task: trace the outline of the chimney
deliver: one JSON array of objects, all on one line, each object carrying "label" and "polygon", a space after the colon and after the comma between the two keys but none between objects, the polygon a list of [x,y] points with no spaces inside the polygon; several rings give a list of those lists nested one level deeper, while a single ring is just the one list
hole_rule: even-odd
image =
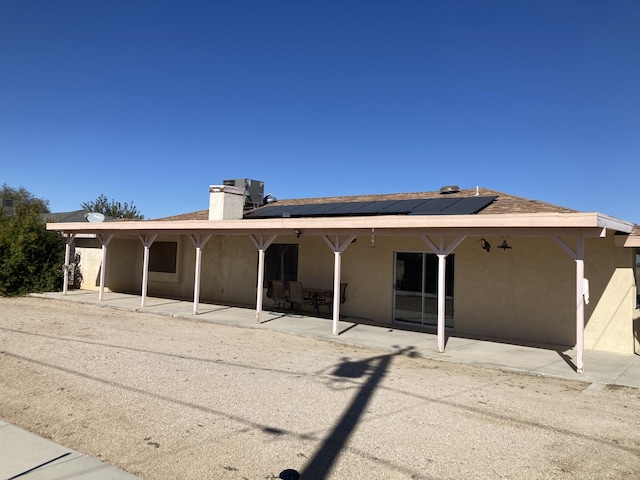
[{"label": "chimney", "polygon": [[245,200],[245,188],[226,185],[210,185],[209,220],[229,220],[242,219],[243,215]]}]

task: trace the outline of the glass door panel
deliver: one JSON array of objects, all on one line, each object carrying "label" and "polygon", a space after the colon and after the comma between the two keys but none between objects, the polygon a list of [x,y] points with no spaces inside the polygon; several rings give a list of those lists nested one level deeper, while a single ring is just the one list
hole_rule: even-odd
[{"label": "glass door panel", "polygon": [[397,252],[395,264],[395,286],[394,317],[396,321],[402,321],[422,324],[422,287],[424,282],[423,277],[423,253],[413,253]]},{"label": "glass door panel", "polygon": [[[394,321],[407,322],[423,325],[437,325],[438,311],[438,258],[436,254],[419,252],[396,252],[395,265],[394,314]],[[453,327],[453,290],[454,256],[450,255],[446,258],[445,277],[445,318],[446,326]]]}]

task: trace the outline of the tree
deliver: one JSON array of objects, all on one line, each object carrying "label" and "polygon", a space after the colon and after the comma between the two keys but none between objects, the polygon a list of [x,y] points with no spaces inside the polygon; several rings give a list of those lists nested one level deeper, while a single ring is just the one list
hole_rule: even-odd
[{"label": "tree", "polygon": [[47,200],[36,198],[28,191],[23,186],[16,189],[10,187],[4,182],[0,191],[0,199],[4,199],[13,200],[14,204],[14,208],[18,208],[19,205],[26,204],[34,205],[40,213],[50,213],[49,207],[49,203]]},{"label": "tree", "polygon": [[122,218],[141,220],[144,218],[133,204],[126,203],[122,204],[112,199],[110,203],[104,194],[101,194],[96,200],[82,203],[81,206],[86,212],[95,212],[100,213],[108,217],[121,219]]},{"label": "tree", "polygon": [[14,198],[14,216],[8,216],[4,209],[0,207],[0,295],[20,295],[36,292],[61,290],[62,282],[62,265],[64,261],[64,240],[58,233],[47,231],[41,213],[48,213],[48,201],[35,198],[28,192],[22,188],[15,190],[3,185],[3,194],[18,193]]}]

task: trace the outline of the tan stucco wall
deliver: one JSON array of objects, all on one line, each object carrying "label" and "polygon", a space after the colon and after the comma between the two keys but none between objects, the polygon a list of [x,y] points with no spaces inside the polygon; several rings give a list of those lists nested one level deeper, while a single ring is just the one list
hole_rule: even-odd
[{"label": "tan stucco wall", "polygon": [[633,249],[625,248],[616,248],[614,239],[612,234],[605,239],[585,239],[585,275],[589,280],[590,297],[592,301],[585,309],[586,324],[585,331],[585,348],[629,353],[633,353],[635,349],[633,330],[633,321],[636,290],[633,264],[634,260]]},{"label": "tan stucco wall", "polygon": [[[135,278],[134,267],[137,255],[136,248],[140,241],[121,239],[114,239],[107,245],[107,257],[108,267],[105,271],[105,291],[139,292],[140,290]],[[88,290],[99,290],[100,284],[100,267],[102,259],[102,248],[100,242],[96,239],[79,241],[75,248],[75,253],[80,256],[79,266],[82,277],[81,288]]]},{"label": "tan stucco wall", "polygon": [[454,323],[456,332],[465,334],[486,336],[560,345],[573,345],[575,341],[575,265],[572,259],[549,238],[508,238],[511,249],[503,250],[496,247],[502,242],[502,238],[486,238],[493,245],[489,252],[482,250],[476,238],[468,238],[456,249],[455,266]]},{"label": "tan stucco wall", "polygon": [[[490,253],[480,247],[480,237],[468,237],[455,249],[454,317],[454,334],[516,340],[521,342],[573,346],[576,338],[575,289],[575,262],[550,238],[513,237],[508,239],[512,249],[505,251],[497,248],[503,238],[487,238],[492,245]],[[611,237],[587,239],[585,246],[585,274],[590,281],[590,304],[585,307],[585,346],[589,348],[631,353],[638,347],[638,334],[634,340],[634,319],[639,316],[635,306],[635,290],[632,249],[617,248]],[[375,247],[370,246],[371,236],[361,236],[342,253],[342,282],[348,283],[347,302],[340,307],[343,314],[372,320],[383,325],[392,325],[393,313],[394,251],[429,251],[427,244],[417,237],[375,237]],[[255,306],[258,252],[247,236],[217,237],[210,239],[203,249],[200,301]],[[298,280],[308,287],[332,287],[335,255],[321,237],[303,235],[299,238],[281,235],[274,243],[299,243]],[[143,249],[139,240],[113,240],[109,246],[109,268],[107,272],[107,287],[117,291],[141,292]],[[195,267],[195,249],[188,236],[158,237],[157,241],[178,241],[178,273],[167,276],[150,274],[148,295],[192,299]],[[93,252],[83,251],[84,259],[94,258],[99,265],[100,245]],[[97,268],[95,272],[87,270],[89,281],[88,288],[96,288]],[[268,309],[273,302],[265,297],[263,306]],[[571,248],[575,248],[575,240],[564,239]]]},{"label": "tan stucco wall", "polygon": [[[100,283],[100,268],[102,251],[98,240],[82,240],[77,242],[75,252],[79,259],[79,270],[82,278],[81,279],[80,288],[87,290],[91,290],[98,291]],[[106,280],[106,271],[105,278]]]}]

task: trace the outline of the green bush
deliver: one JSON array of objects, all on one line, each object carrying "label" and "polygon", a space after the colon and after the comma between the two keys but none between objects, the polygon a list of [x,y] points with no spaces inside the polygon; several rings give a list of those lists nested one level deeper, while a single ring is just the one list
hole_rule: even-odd
[{"label": "green bush", "polygon": [[58,233],[47,231],[45,222],[41,217],[41,208],[33,202],[20,203],[16,206],[13,217],[9,217],[0,207],[0,295],[7,296],[22,295],[35,292],[58,291],[62,289],[62,266],[64,262],[64,240]]}]

